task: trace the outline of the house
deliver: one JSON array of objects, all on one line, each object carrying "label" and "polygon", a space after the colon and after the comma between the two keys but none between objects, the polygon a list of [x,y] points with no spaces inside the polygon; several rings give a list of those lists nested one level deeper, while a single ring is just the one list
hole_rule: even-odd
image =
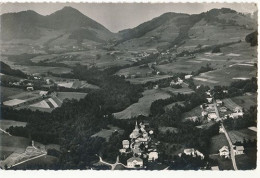
[{"label": "house", "polygon": [[126,149],[122,148],[124,149],[119,149],[119,152],[122,153],[126,153]]},{"label": "house", "polygon": [[127,167],[130,168],[139,168],[143,167],[143,160],[141,158],[137,157],[132,157],[128,159],[127,162]]},{"label": "house", "polygon": [[129,149],[129,141],[127,140],[123,140],[122,142],[123,148],[127,149],[128,147]]},{"label": "house", "polygon": [[208,113],[209,112],[203,111],[202,111],[201,115],[204,116],[206,116]]},{"label": "house", "polygon": [[27,87],[26,90],[29,91],[33,91],[35,89],[32,87]]},{"label": "house", "polygon": [[220,126],[219,129],[219,133],[224,133],[224,128]]},{"label": "house", "polygon": [[234,112],[236,113],[243,112],[243,111],[242,107],[238,106],[234,108],[233,111]]},{"label": "house", "polygon": [[228,146],[223,146],[219,151],[219,155],[225,158],[229,158],[229,150]]},{"label": "house", "polygon": [[208,119],[209,121],[213,119],[214,120],[218,119],[217,118],[217,117],[216,113],[209,113],[208,115]]},{"label": "house", "polygon": [[158,152],[150,152],[148,155],[148,161],[154,161],[158,159]]},{"label": "house", "polygon": [[207,93],[205,94],[211,97],[211,95],[210,91],[208,91],[204,93]]},{"label": "house", "polygon": [[140,131],[138,127],[137,122],[136,123],[135,128],[131,134],[130,133],[130,138],[136,138],[140,136]]},{"label": "house", "polygon": [[219,171],[219,167],[217,166],[213,166],[212,165],[211,170],[215,170]]},{"label": "house", "polygon": [[199,151],[194,149],[195,148],[191,148],[187,149],[184,149],[184,153],[187,155],[190,155],[194,157],[199,156],[202,158],[200,159],[204,159],[204,155]]},{"label": "house", "polygon": [[223,90],[223,93],[228,93],[228,90]]},{"label": "house", "polygon": [[244,154],[244,147],[242,146],[235,146],[234,150],[235,154],[235,155],[239,155]]},{"label": "house", "polygon": [[185,79],[189,79],[194,75],[185,75]]},{"label": "house", "polygon": [[221,107],[220,110],[220,112],[227,112],[227,108],[225,107]]},{"label": "house", "polygon": [[47,96],[48,91],[40,91],[39,95],[40,93],[40,97],[41,95],[42,97]]},{"label": "house", "polygon": [[222,106],[223,105],[223,101],[222,101],[218,99],[216,100],[217,106]]},{"label": "house", "polygon": [[212,103],[213,99],[214,98],[206,98],[208,102],[208,103]]},{"label": "house", "polygon": [[159,85],[156,85],[152,88],[157,89],[159,88]]}]

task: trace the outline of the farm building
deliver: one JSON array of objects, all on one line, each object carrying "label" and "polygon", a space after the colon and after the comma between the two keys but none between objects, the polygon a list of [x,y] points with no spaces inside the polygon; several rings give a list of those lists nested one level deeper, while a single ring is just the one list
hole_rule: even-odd
[{"label": "farm building", "polygon": [[134,168],[141,167],[139,168],[143,167],[143,160],[141,158],[137,157],[131,157],[133,158],[129,158],[127,161],[127,167],[130,168]]},{"label": "farm building", "polygon": [[219,151],[219,155],[224,157],[225,158],[229,158],[229,150],[228,146],[223,146]]},{"label": "farm building", "polygon": [[244,147],[242,146],[235,146],[234,150],[235,154],[235,155],[239,155],[244,154]]},{"label": "farm building", "polygon": [[170,83],[170,86],[179,85],[181,85],[183,83],[183,79],[182,81],[179,77],[177,80],[177,81],[172,80]]},{"label": "farm building", "polygon": [[158,159],[158,153],[156,152],[150,152],[148,156],[148,161],[154,161]]},{"label": "farm building", "polygon": [[193,116],[191,117],[187,117],[186,120],[193,121],[194,122],[198,121],[198,117],[197,116]]},{"label": "farm building", "polygon": [[122,142],[123,148],[127,149],[128,147],[129,149],[129,141],[127,140],[123,140]]},{"label": "farm building", "polygon": [[41,95],[43,97],[47,95],[48,91],[40,91],[39,95],[40,93],[40,97]]},{"label": "farm building", "polygon": [[32,87],[27,87],[26,90],[29,91],[33,91],[35,89]]}]

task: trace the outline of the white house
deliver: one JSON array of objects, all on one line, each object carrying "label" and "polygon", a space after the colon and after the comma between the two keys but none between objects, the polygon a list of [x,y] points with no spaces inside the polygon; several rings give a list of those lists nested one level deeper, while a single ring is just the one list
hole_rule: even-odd
[{"label": "white house", "polygon": [[185,75],[185,79],[189,79],[194,75]]},{"label": "white house", "polygon": [[183,80],[179,78],[178,78],[176,82],[173,80],[170,82],[170,86],[177,85],[181,85],[183,82]]},{"label": "white house", "polygon": [[211,170],[219,170],[219,167],[217,166],[213,166],[212,165]]},{"label": "white house", "polygon": [[158,159],[158,152],[150,152],[148,156],[148,161],[153,161]]},{"label": "white house", "polygon": [[137,157],[131,157],[133,158],[129,158],[127,161],[127,166],[128,168],[132,168],[143,167],[143,160],[141,158]]},{"label": "white house", "polygon": [[233,112],[238,113],[243,111],[242,107],[238,106],[234,108],[233,111]]},{"label": "white house", "polygon": [[40,93],[40,96],[46,96],[48,92],[49,91],[40,91],[39,95]]},{"label": "white house", "polygon": [[129,141],[127,140],[123,140],[122,142],[123,148],[127,149],[128,147],[129,149]]},{"label": "white house", "polygon": [[27,87],[26,90],[29,91],[33,91],[35,89],[32,87]]},{"label": "white house", "polygon": [[219,151],[219,155],[224,157],[225,158],[229,158],[229,150],[228,146],[223,146]]},{"label": "white house", "polygon": [[195,148],[191,148],[187,149],[184,149],[184,153],[187,155],[193,155],[191,156],[196,157],[196,155],[201,157],[201,159],[204,159],[204,155],[200,152],[199,151],[194,149]]},{"label": "white house", "polygon": [[209,112],[203,111],[202,111],[201,115],[204,116],[206,116],[208,113]]},{"label": "white house", "polygon": [[220,110],[220,112],[227,112],[227,108],[225,107],[221,107]]},{"label": "white house", "polygon": [[235,146],[234,153],[235,151],[235,155],[239,155],[244,154],[244,147],[242,146]]}]

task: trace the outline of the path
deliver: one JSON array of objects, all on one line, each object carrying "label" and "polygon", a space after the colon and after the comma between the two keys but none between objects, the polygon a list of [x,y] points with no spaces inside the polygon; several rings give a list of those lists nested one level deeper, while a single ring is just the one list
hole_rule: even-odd
[{"label": "path", "polygon": [[46,154],[48,153],[44,153],[42,154],[37,156],[26,160],[20,162],[13,165],[9,167],[8,168],[16,166],[24,163],[29,161],[40,157],[48,155]]},{"label": "path", "polygon": [[10,136],[13,136],[11,134],[0,128],[0,132],[1,131]]},{"label": "path", "polygon": [[[223,124],[223,123],[222,121],[221,126],[223,129],[223,130],[228,142],[229,142],[230,152],[232,162],[234,170],[238,170],[237,167],[235,157],[234,148],[233,150],[233,145],[229,136]],[[214,101],[214,105],[217,117],[220,118],[218,108],[217,110],[217,106],[215,100]]]}]

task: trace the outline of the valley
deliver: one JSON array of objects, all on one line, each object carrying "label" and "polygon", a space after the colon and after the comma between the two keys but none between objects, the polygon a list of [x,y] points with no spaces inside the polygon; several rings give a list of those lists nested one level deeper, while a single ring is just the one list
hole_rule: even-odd
[{"label": "valley", "polygon": [[[252,18],[228,8],[216,9],[193,15],[169,12],[144,23],[134,28],[112,33],[107,28],[71,7],[66,7],[52,14],[44,16],[32,11],[26,11],[1,15],[1,113],[0,128],[2,141],[0,146],[1,156],[0,167],[8,169],[93,169],[99,170],[106,169],[108,164],[117,160],[115,164],[123,164],[122,169],[169,170],[209,170],[216,165],[222,170],[236,169],[232,166],[232,160],[220,155],[219,150],[224,146],[230,146],[221,129],[224,123],[234,147],[243,146],[245,150],[243,155],[238,155],[238,169],[255,169],[256,165],[253,158],[256,153],[256,133],[248,128],[256,126],[257,68],[258,62],[257,46],[247,37],[257,31],[257,22]],[[134,124],[138,121],[141,131],[150,136],[139,136],[130,139],[132,145],[124,146],[122,141],[129,140]],[[141,167],[131,167],[127,162],[131,157],[145,160]],[[150,141],[142,141],[143,147],[136,140],[144,140],[145,137]],[[233,111],[238,107],[243,108],[243,112]],[[216,103],[216,111],[209,110]],[[217,107],[218,100],[224,103]],[[149,159],[150,153],[157,155]],[[218,110],[225,110],[217,116]],[[34,141],[38,145],[34,148]],[[139,129],[136,124],[135,131]]]}]

